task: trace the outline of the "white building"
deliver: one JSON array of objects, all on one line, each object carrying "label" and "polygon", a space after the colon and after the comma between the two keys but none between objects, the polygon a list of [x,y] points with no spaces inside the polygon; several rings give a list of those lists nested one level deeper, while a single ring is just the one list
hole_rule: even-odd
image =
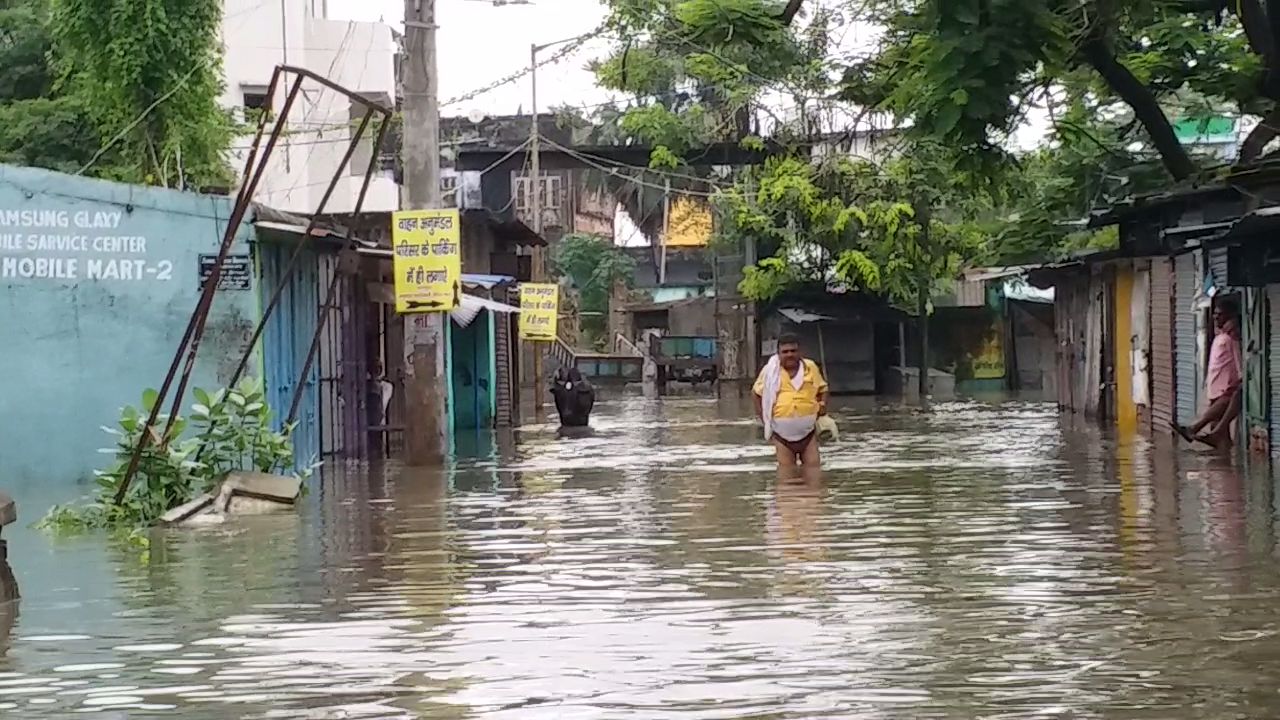
[{"label": "white building", "polygon": [[[398,45],[389,24],[327,19],[327,0],[225,0],[222,27],[225,85],[222,105],[239,111],[283,107],[289,83],[282,83],[271,101],[265,95],[276,65],[285,64],[308,69],[349,89],[391,106],[396,96],[396,61]],[[285,133],[273,152],[272,161],[255,194],[256,201],[277,209],[308,214],[315,212],[328,183],[338,167],[363,113],[363,107],[333,90],[308,79],[290,110]],[[324,211],[333,213],[352,212],[373,148],[375,133],[368,130]],[[398,188],[393,177],[393,157],[380,157],[363,208],[372,211],[386,211],[398,208]],[[252,135],[236,140],[232,159],[236,170],[242,170]]]}]

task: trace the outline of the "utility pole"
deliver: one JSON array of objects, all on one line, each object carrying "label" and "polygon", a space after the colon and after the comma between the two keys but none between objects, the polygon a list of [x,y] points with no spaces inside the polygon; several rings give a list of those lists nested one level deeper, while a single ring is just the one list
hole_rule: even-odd
[{"label": "utility pole", "polygon": [[[435,0],[405,0],[404,16],[406,57],[402,78],[404,100],[403,105],[402,161],[404,170],[404,184],[401,206],[405,209],[434,209],[442,207],[440,183],[439,120]],[[441,461],[445,452],[446,405],[445,366],[447,313],[430,312],[405,316],[405,460],[409,466],[421,466]]]},{"label": "utility pole", "polygon": [[931,256],[930,238],[931,212],[929,200],[917,201],[916,216],[920,225],[920,235],[919,239],[920,253],[927,260],[918,280],[917,297],[918,327],[920,351],[918,385],[918,391],[921,408],[927,410],[929,406],[929,323],[928,306],[931,289],[931,279],[928,266]]},{"label": "utility pole", "polygon": [[[542,236],[543,230],[541,196],[540,137],[537,89],[537,54],[541,48],[535,42],[530,48],[531,107],[530,146],[530,168],[531,174],[529,188],[531,194],[530,203],[533,216],[533,229],[536,235]],[[530,343],[534,350],[533,359],[533,401],[535,409],[540,409],[543,405],[543,376],[542,360],[545,349],[535,341]],[[544,248],[534,247],[531,273],[533,282],[543,282],[545,278],[544,267]]]},{"label": "utility pole", "polygon": [[[541,188],[540,135],[537,85],[538,52],[565,43],[581,40],[583,36],[576,36],[544,44],[531,44],[530,51],[531,105],[530,145],[529,152],[531,177],[529,186],[531,211],[533,215],[533,231],[542,238],[543,226]],[[533,390],[534,409],[540,409],[543,404],[542,365],[546,347],[530,342],[533,349],[533,377],[530,384]],[[545,282],[547,278],[546,267],[546,248],[534,247],[531,275],[534,282]]]}]

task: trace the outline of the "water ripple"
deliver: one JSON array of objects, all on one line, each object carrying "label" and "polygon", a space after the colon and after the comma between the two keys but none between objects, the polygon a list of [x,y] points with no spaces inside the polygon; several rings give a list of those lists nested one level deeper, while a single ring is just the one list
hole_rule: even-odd
[{"label": "water ripple", "polygon": [[1273,718],[1280,713],[1280,591],[1272,478],[1216,459],[1063,424],[1052,406],[1031,402],[949,402],[926,416],[892,405],[855,402],[838,412],[842,439],[823,447],[827,476],[822,488],[775,485],[771,456],[741,399],[682,398],[602,402],[594,437],[560,440],[550,424],[529,425],[515,434],[458,441],[465,454],[444,471],[387,470],[324,477],[298,517],[256,518],[212,531],[170,534],[154,545],[148,562],[107,542],[40,544],[50,561],[12,555],[25,597],[0,664],[0,711],[15,717],[352,718],[943,718]]}]

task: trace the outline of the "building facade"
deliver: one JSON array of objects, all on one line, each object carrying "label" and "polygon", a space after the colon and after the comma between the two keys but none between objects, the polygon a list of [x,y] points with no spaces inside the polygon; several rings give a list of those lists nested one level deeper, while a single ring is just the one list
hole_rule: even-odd
[{"label": "building facade", "polygon": [[[97,451],[113,440],[99,428],[114,425],[123,406],[139,406],[143,390],[160,386],[199,295],[202,262],[216,252],[231,208],[227,198],[92,180],[37,169],[0,165],[0,290],[9,306],[0,316],[0,334],[15,350],[7,354],[1,405],[10,422],[0,452],[0,472],[7,488],[21,496],[28,486],[51,484],[67,487],[63,500],[108,459]],[[253,288],[222,292],[209,319],[204,347],[190,384],[212,389],[224,385],[233,373],[258,315]],[[238,257],[248,252],[249,231],[241,231],[231,252]]]},{"label": "building facade", "polygon": [[[64,502],[85,491],[93,473],[111,461],[98,451],[114,442],[101,428],[115,424],[124,405],[140,406],[144,390],[159,387],[182,340],[206,278],[214,266],[232,207],[231,198],[96,180],[37,169],[0,165],[0,290],[10,307],[0,318],[0,334],[16,348],[8,357],[0,403],[14,422],[0,451],[0,473],[7,489],[22,498],[34,489],[39,503]],[[232,384],[244,358],[243,375],[262,378],[276,427],[282,427],[294,403],[296,425],[292,435],[297,467],[369,458],[382,402],[371,397],[386,352],[385,307],[378,289],[385,280],[379,260],[354,251],[359,242],[334,229],[322,228],[306,237],[306,219],[256,205],[236,233],[202,339],[182,412],[190,412],[192,387],[215,391]],[[257,343],[249,347],[259,324],[263,326]]]},{"label": "building facade", "polygon": [[1095,217],[1094,226],[1119,225],[1120,247],[1036,270],[1031,277],[1038,286],[1054,285],[1057,293],[1058,403],[1064,411],[1098,418],[1124,432],[1170,436],[1170,423],[1191,423],[1207,404],[1204,388],[1210,348],[1215,336],[1211,310],[1225,302],[1240,309],[1240,350],[1243,361],[1242,410],[1235,432],[1237,443],[1264,455],[1280,447],[1280,269],[1280,250],[1274,242],[1280,219],[1272,204],[1280,197],[1280,174],[1265,166],[1195,190],[1140,199]]},{"label": "building facade", "polygon": [[[280,86],[272,99],[266,95],[275,67],[282,64],[305,68],[362,95],[393,106],[397,95],[398,39],[390,26],[383,23],[330,20],[327,0],[288,0],[274,4],[248,0],[225,0],[222,26],[224,89],[221,104],[252,125],[258,113],[281,109],[288,89]],[[334,90],[306,80],[288,116],[288,124],[254,199],[276,209],[308,214],[314,212],[340,163],[363,113],[363,107]],[[327,213],[350,212],[354,207],[371,156],[376,156],[377,166],[363,208],[386,212],[398,208],[399,190],[394,174],[393,143],[374,149],[375,133],[367,131],[326,208]],[[236,168],[242,167],[253,135],[245,135],[234,142],[231,160]]]}]

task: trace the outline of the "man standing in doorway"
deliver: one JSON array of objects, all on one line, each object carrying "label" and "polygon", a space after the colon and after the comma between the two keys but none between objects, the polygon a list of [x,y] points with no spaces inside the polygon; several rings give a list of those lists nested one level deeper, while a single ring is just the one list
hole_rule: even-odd
[{"label": "man standing in doorway", "polygon": [[[1216,303],[1213,312],[1215,334],[1210,352],[1206,382],[1206,395],[1210,403],[1202,415],[1190,426],[1175,425],[1175,429],[1188,442],[1200,441],[1217,448],[1229,447],[1231,443],[1231,429],[1241,410],[1242,366],[1240,348],[1238,305],[1228,297]],[[1209,432],[1201,434],[1207,428],[1211,428]]]},{"label": "man standing in doorway", "polygon": [[779,480],[791,481],[800,476],[798,464],[803,466],[803,480],[816,483],[820,478],[820,456],[816,434],[817,418],[826,414],[828,385],[816,363],[802,357],[798,337],[784,333],[777,341],[777,351],[762,370],[753,387],[757,417],[763,422],[766,439],[770,441],[776,452]]}]

